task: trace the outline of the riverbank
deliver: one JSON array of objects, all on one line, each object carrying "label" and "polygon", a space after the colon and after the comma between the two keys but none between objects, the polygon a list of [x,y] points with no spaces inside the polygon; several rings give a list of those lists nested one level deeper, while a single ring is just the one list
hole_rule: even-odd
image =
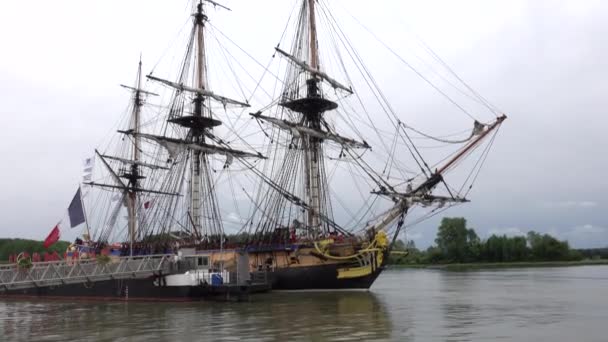
[{"label": "riverbank", "polygon": [[404,269],[408,268],[415,269],[434,269],[450,271],[462,271],[482,269],[520,268],[560,267],[588,266],[589,265],[608,265],[608,259],[601,259],[599,260],[565,261],[537,262],[514,262],[492,263],[466,263],[444,264],[401,264],[389,265],[389,268],[396,269]]}]

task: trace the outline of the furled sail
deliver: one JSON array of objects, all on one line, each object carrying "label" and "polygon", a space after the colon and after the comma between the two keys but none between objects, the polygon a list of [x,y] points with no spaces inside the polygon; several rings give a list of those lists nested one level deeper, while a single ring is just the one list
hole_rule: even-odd
[{"label": "furled sail", "polygon": [[301,135],[306,135],[325,140],[330,140],[344,146],[367,149],[371,148],[367,142],[361,142],[332,133],[308,127],[295,123],[289,121],[266,116],[259,113],[252,113],[251,116],[258,119],[268,122],[280,128],[290,131],[295,137],[299,137]]},{"label": "furled sail", "polygon": [[308,65],[306,62],[300,60],[288,53],[284,51],[277,47],[276,51],[306,71],[310,73],[314,76],[323,79],[330,84],[333,88],[337,88],[345,91],[351,94],[353,93],[352,89],[345,86],[331,77],[325,73]]},{"label": "furled sail", "polygon": [[161,166],[133,160],[107,155],[103,155],[104,158],[107,159],[118,161],[124,164],[135,165],[149,168],[154,170],[157,169],[168,170],[169,168]]},{"label": "furled sail", "polygon": [[156,142],[167,149],[172,158],[187,150],[191,150],[203,152],[207,154],[218,154],[226,156],[242,158],[252,158],[267,159],[260,153],[256,154],[208,144],[204,143],[195,143],[180,139],[176,139],[167,137],[154,135],[128,132],[121,132],[127,134],[128,134],[146,139],[152,140]]},{"label": "furled sail", "polygon": [[184,91],[211,98],[223,104],[224,106],[228,104],[236,105],[244,107],[250,107],[249,104],[218,95],[210,91],[203,89],[191,87],[180,83],[173,82],[166,80],[150,75],[148,75],[147,78],[165,85],[175,89],[179,91]]}]

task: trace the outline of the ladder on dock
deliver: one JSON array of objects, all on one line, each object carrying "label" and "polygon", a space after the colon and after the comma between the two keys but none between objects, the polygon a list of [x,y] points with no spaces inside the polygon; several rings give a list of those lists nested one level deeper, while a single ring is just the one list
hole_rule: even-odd
[{"label": "ladder on dock", "polygon": [[25,268],[16,264],[0,265],[0,292],[11,290],[15,290],[39,287],[58,286],[70,284],[89,283],[117,279],[130,279],[145,278],[153,275],[170,273],[173,268],[174,255],[149,255],[145,256],[124,257],[115,258],[108,262],[98,262],[94,259],[70,260],[32,263],[30,267]]}]

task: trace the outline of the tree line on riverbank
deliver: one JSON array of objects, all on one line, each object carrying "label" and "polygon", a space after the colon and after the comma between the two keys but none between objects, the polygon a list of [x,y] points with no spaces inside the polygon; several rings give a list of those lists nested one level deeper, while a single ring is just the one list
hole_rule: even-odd
[{"label": "tree line on riverbank", "polygon": [[52,253],[56,251],[59,255],[63,255],[70,243],[65,241],[58,241],[46,250],[43,246],[43,241],[39,241],[23,239],[0,239],[0,260],[5,261],[9,260],[9,255],[16,255],[22,252],[27,252],[31,255],[36,252],[41,254],[45,252]]},{"label": "tree line on riverbank", "polygon": [[[544,261],[577,261],[583,259],[608,259],[608,248],[572,250],[567,241],[561,241],[547,234],[542,234],[532,231],[525,236],[510,237],[493,235],[485,240],[480,239],[474,229],[467,228],[465,218],[444,218],[440,225],[434,245],[425,250],[419,250],[412,241],[406,242],[399,240],[395,246],[394,251],[407,251],[408,255],[391,255],[389,262],[393,264],[423,264],[475,263],[539,262]],[[61,256],[65,252],[70,243],[65,241],[59,241],[48,249],[44,249],[42,241],[22,239],[0,239],[0,261],[7,261],[11,254],[15,255],[25,251],[31,254],[57,251]],[[232,236],[227,239],[234,242],[244,240],[245,236]]]},{"label": "tree line on riverbank", "polygon": [[528,232],[527,236],[519,236],[509,237],[505,235],[500,236],[494,235],[485,240],[481,240],[473,228],[467,228],[466,218],[444,218],[438,230],[434,245],[425,250],[418,250],[412,240],[407,242],[398,241],[395,246],[394,251],[407,251],[408,255],[392,255],[390,260],[391,264],[439,264],[462,263],[487,263],[565,261],[579,261],[585,259],[608,257],[608,250],[601,249],[595,250],[573,250],[567,241],[561,241],[548,234],[543,234],[532,231]]}]

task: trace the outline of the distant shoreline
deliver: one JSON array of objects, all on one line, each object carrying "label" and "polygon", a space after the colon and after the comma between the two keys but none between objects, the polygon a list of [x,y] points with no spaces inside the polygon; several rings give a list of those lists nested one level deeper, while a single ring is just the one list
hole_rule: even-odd
[{"label": "distant shoreline", "polygon": [[555,261],[523,262],[482,263],[465,263],[443,264],[395,264],[389,265],[389,269],[431,269],[451,271],[462,271],[484,269],[520,268],[560,267],[588,266],[589,265],[608,265],[608,260],[604,259],[598,260],[566,261]]}]

